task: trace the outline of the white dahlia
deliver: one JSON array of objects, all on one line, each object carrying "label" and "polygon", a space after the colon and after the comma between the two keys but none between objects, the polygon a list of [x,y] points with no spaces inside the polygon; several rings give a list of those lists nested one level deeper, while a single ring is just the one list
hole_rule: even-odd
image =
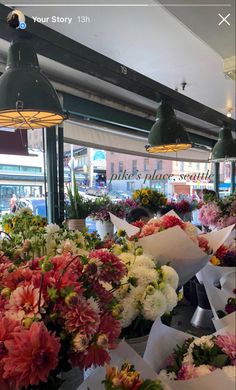
[{"label": "white dahlia", "polygon": [[136,267],[135,265],[131,267],[129,271],[129,277],[133,277],[137,279],[139,285],[146,287],[150,284],[157,281],[158,277],[158,275],[155,269],[149,269],[143,266],[140,266]]},{"label": "white dahlia", "polygon": [[147,295],[144,301],[142,311],[144,318],[153,321],[158,317],[161,317],[166,311],[167,307],[167,303],[165,297],[161,291],[157,290],[151,295]]},{"label": "white dahlia", "polygon": [[166,299],[167,305],[167,311],[171,312],[175,306],[176,306],[178,301],[178,297],[174,289],[168,283],[162,291]]},{"label": "white dahlia", "polygon": [[179,281],[179,278],[177,273],[172,267],[165,265],[164,264],[161,268],[163,274],[164,280],[165,281],[171,285],[174,289],[175,290],[177,289]]},{"label": "white dahlia", "polygon": [[150,269],[154,269],[155,268],[155,264],[153,260],[147,256],[145,255],[139,255],[141,256],[137,256],[135,260],[135,266],[140,266],[145,267]]}]

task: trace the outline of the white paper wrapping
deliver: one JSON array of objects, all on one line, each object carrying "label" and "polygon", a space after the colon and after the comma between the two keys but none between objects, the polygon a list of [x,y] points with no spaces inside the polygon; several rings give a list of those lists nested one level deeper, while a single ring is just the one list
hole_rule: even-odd
[{"label": "white paper wrapping", "polygon": [[[179,276],[179,285],[181,286],[189,280],[208,263],[210,257],[199,248],[178,225],[174,227],[139,239],[138,244],[142,246],[145,253],[163,265],[170,261],[170,265],[175,269]],[[212,232],[206,235],[205,235],[214,251],[215,251],[224,243],[234,226],[233,225],[220,231]],[[139,232],[139,229],[133,226],[110,213],[111,220],[117,228],[125,230],[128,236],[132,235]],[[174,211],[171,211],[165,215],[174,215],[180,219]]]},{"label": "white paper wrapping", "polygon": [[220,284],[220,280],[223,276],[228,275],[228,274],[233,272],[234,271],[234,267],[226,267],[216,266],[209,262],[208,262],[204,268],[197,273],[197,275],[196,275],[200,283],[203,282],[204,278],[206,278],[210,284],[215,285]]},{"label": "white paper wrapping", "polygon": [[231,267],[231,272],[223,275],[220,279],[220,284],[222,289],[229,294],[231,294],[232,297],[233,291],[236,287],[236,269]]},{"label": "white paper wrapping", "polygon": [[[188,334],[163,325],[159,319],[154,322],[154,323],[150,333],[145,353],[144,354],[144,360],[159,374],[160,369],[164,368],[167,357],[172,353],[177,344],[181,344],[188,338],[193,336]],[[231,390],[235,390],[235,382],[227,376],[226,376],[222,370],[217,370],[208,375],[184,381],[166,381],[170,388],[176,390],[200,390],[198,389],[207,390],[220,390],[224,389]],[[235,333],[235,329],[230,325],[214,334],[223,334],[227,332]]]},{"label": "white paper wrapping", "polygon": [[[120,368],[122,364],[126,361],[134,365],[136,370],[140,372],[143,379],[151,379],[153,380],[158,379],[158,376],[152,369],[125,341],[123,341],[119,344],[118,348],[111,352],[111,357],[110,366],[116,366]],[[95,369],[93,373],[83,382],[83,384],[79,386],[77,390],[88,390],[88,388],[91,390],[104,390],[104,385],[101,384],[102,380],[104,380],[106,371],[104,367],[100,367]],[[168,390],[168,386],[165,386],[165,390]]]}]

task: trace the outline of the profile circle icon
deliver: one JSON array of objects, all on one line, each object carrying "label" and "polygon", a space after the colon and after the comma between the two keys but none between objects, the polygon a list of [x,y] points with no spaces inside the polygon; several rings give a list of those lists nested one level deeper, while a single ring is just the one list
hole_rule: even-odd
[{"label": "profile circle icon", "polygon": [[23,30],[26,29],[26,23],[25,22],[21,22],[19,25],[19,28]]}]

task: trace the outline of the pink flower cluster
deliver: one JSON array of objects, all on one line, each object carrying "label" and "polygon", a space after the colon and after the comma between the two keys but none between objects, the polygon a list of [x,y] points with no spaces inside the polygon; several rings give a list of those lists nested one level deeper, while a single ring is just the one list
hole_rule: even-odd
[{"label": "pink flower cluster", "polygon": [[171,228],[178,226],[192,239],[204,252],[209,253],[210,249],[208,241],[204,237],[192,236],[189,233],[189,223],[183,222],[180,218],[170,215],[165,215],[159,219],[152,219],[145,224],[141,221],[135,222],[133,225],[140,228],[140,232],[132,237],[130,238],[133,239],[137,238],[139,239]]},{"label": "pink flower cluster", "polygon": [[199,211],[199,221],[205,226],[215,225],[220,217],[221,211],[219,207],[216,202],[211,202],[204,204]]},{"label": "pink flower cluster", "polygon": [[[69,254],[54,257],[50,259],[44,258],[28,261],[17,268],[13,263],[6,259],[1,265],[0,291],[0,390],[16,390],[48,381],[48,376],[58,374],[57,370],[60,362],[67,361],[81,368],[87,368],[92,365],[102,365],[110,360],[108,350],[115,347],[115,342],[121,331],[120,322],[116,317],[117,311],[113,310],[115,303],[113,298],[112,287],[118,285],[126,272],[126,268],[120,260],[106,249],[92,251],[87,257],[73,256]],[[111,283],[111,291],[107,291],[104,287],[104,282]]]}]

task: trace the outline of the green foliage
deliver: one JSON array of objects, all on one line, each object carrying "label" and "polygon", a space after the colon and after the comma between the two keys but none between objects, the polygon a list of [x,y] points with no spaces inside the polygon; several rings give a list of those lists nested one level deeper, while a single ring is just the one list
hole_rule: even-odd
[{"label": "green foliage", "polygon": [[84,199],[79,193],[75,178],[74,179],[74,184],[73,189],[71,186],[67,186],[67,191],[69,200],[69,204],[67,204],[66,209],[67,218],[70,219],[84,219],[88,217],[88,215],[90,215],[94,209],[94,203],[92,200],[88,199]]}]

